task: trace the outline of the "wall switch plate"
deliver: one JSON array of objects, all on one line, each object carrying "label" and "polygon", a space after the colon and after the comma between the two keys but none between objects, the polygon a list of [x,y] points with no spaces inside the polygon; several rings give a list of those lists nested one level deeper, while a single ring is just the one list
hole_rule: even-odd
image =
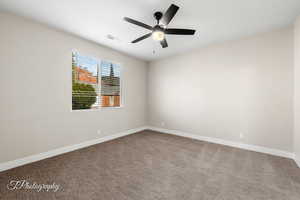
[{"label": "wall switch plate", "polygon": [[164,127],[165,126],[165,122],[161,122],[161,126]]},{"label": "wall switch plate", "polygon": [[241,140],[242,139],[244,138],[244,134],[242,133],[241,132],[239,136]]},{"label": "wall switch plate", "polygon": [[102,131],[101,130],[97,130],[97,134],[100,135],[102,134]]}]

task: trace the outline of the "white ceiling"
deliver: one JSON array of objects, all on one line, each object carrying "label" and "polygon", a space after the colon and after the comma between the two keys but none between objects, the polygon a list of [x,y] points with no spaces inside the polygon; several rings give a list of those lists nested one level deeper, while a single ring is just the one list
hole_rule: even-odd
[{"label": "white ceiling", "polygon": [[[0,0],[0,9],[31,18],[38,21],[85,38],[145,60],[154,60],[186,51],[198,47],[210,44],[247,36],[262,32],[280,28],[292,24],[296,16],[300,14],[300,0],[179,0],[175,1],[165,0],[47,0]],[[178,36],[168,35],[167,38],[169,45],[167,49],[162,49],[159,43],[154,41],[150,38],[136,44],[130,44],[131,41],[144,34],[148,33],[147,30],[123,21],[123,17],[127,16],[151,25],[156,24],[152,14],[156,11],[165,11],[171,3],[177,4],[180,8],[176,15],[168,26],[174,28],[192,28],[197,30],[195,36]],[[108,34],[112,35],[118,39],[112,40],[107,38]]]}]

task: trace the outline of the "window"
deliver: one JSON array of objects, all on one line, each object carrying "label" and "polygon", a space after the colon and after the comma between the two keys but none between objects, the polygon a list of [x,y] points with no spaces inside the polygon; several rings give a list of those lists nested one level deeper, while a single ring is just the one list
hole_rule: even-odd
[{"label": "window", "polygon": [[121,79],[120,81],[121,75],[120,66],[111,62],[100,60],[90,57],[81,55],[77,52],[73,52],[72,55],[72,110],[98,109],[102,107],[120,107],[121,103],[121,86],[120,88]]},{"label": "window", "polygon": [[104,107],[120,107],[120,66],[106,61],[102,61],[101,64],[101,106]]}]

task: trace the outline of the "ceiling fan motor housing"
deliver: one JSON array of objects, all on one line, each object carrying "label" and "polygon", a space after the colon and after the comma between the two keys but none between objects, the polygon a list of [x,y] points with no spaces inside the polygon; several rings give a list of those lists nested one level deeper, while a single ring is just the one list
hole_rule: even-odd
[{"label": "ceiling fan motor housing", "polygon": [[162,26],[158,25],[157,25],[153,27],[153,32],[157,31],[161,31],[164,32],[164,28]]}]

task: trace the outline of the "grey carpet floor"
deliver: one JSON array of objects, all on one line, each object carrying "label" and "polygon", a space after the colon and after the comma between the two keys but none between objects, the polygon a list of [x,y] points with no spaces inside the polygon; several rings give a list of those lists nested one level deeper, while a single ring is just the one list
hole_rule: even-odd
[{"label": "grey carpet floor", "polygon": [[[185,138],[166,134],[162,134],[149,131],[138,133],[51,158],[13,169],[0,173],[0,199],[11,200],[17,199],[44,200],[52,199],[81,200],[186,200],[300,200],[300,170],[292,160],[215,144]],[[56,192],[43,190],[39,192],[26,189],[11,190],[7,189],[7,184],[12,180],[25,180],[31,183],[44,184],[58,184],[61,188]]]}]

